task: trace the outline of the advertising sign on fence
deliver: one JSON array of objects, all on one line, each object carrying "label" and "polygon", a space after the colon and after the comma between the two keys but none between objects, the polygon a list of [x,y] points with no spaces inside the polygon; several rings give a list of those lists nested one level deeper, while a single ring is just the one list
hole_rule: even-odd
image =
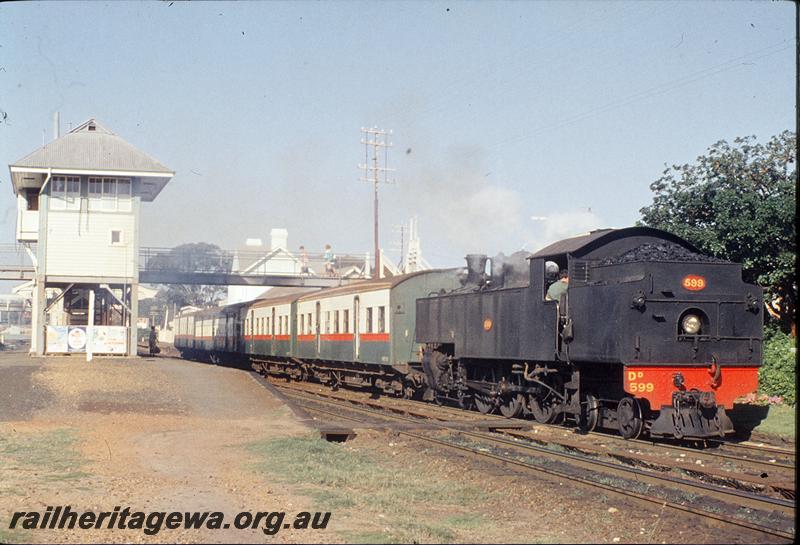
[{"label": "advertising sign on fence", "polygon": [[68,347],[68,352],[86,352],[87,336],[86,326],[69,326],[68,337],[67,335]]},{"label": "advertising sign on fence", "polygon": [[49,353],[64,353],[68,352],[68,326],[52,326],[48,325],[46,329],[46,351]]},{"label": "advertising sign on fence", "polygon": [[90,342],[92,352],[96,354],[125,354],[127,347],[127,326],[94,326],[91,341],[88,337],[87,326],[52,326],[48,325],[46,331],[46,353],[85,353]]},{"label": "advertising sign on fence", "polygon": [[93,329],[92,348],[92,352],[96,354],[125,354],[127,346],[127,327],[123,326],[95,326]]}]

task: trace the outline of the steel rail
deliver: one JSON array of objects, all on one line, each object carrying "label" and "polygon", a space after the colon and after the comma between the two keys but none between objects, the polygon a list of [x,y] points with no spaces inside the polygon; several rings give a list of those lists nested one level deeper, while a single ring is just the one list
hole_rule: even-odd
[{"label": "steel rail", "polygon": [[[743,458],[727,453],[683,446],[643,439],[628,439],[602,432],[593,431],[582,435],[595,437],[604,441],[610,441],[625,448],[630,448],[632,444],[644,445],[656,449],[668,449],[676,451],[690,453],[694,456],[709,459],[717,458],[739,462],[771,471],[776,469],[783,470],[795,470],[796,465],[749,458]],[[520,419],[509,419],[498,415],[481,413],[445,406],[433,406],[429,403],[412,400],[402,400],[410,405],[418,406],[420,411],[382,404],[371,400],[359,400],[360,404],[395,413],[421,417],[444,422],[452,421],[451,419],[431,413],[438,412],[446,412],[465,421],[475,420],[505,422],[513,422]],[[559,425],[534,422],[534,425],[554,432],[563,431],[570,429]],[[318,395],[325,395],[305,389],[300,389]],[[329,396],[333,399],[344,399],[334,396]]]},{"label": "steel rail", "polygon": [[719,448],[725,448],[733,450],[749,450],[768,455],[772,455],[785,456],[794,458],[796,454],[796,450],[786,449],[777,446],[764,444],[762,445],[750,444],[727,441],[718,441]]},{"label": "steel rail", "polygon": [[[651,497],[635,492],[614,487],[560,471],[467,447],[405,430],[395,430],[398,434],[408,436],[424,442],[430,442],[444,447],[469,453],[476,456],[492,459],[507,465],[511,465],[535,472],[538,475],[545,474],[603,490],[610,493],[639,500],[660,507],[664,507],[731,525],[744,528],[764,534],[793,540],[795,536],[791,533],[778,530],[732,517],[727,517],[706,511]],[[340,412],[332,411],[304,405],[305,410],[324,414],[356,422],[365,423],[362,419],[344,415]],[[338,405],[326,400],[310,399],[304,396],[288,394],[292,397],[299,398],[307,402],[327,402],[332,405]],[[288,387],[276,386],[280,389],[298,391]],[[445,427],[449,431],[461,432],[459,430],[452,430]],[[357,408],[348,407],[351,411]]]},{"label": "steel rail", "polygon": [[[771,498],[735,489],[727,488],[707,483],[690,481],[677,477],[656,474],[639,469],[600,460],[594,460],[574,454],[556,451],[532,444],[526,444],[500,437],[496,437],[483,433],[457,429],[441,424],[434,424],[436,427],[459,434],[516,448],[567,460],[577,465],[581,465],[586,469],[603,468],[613,473],[626,475],[633,474],[643,479],[660,484],[665,482],[714,496],[718,499],[734,496],[741,500],[746,506],[771,509],[779,508],[790,514],[794,514],[795,502],[790,500]],[[354,411],[372,414],[385,418],[389,416],[376,410],[362,407],[354,407]],[[327,402],[333,404],[338,399],[321,394],[307,393],[311,395],[326,398]],[[393,414],[390,418],[415,423],[414,419]],[[292,387],[278,387],[285,390],[292,390]],[[348,399],[347,403],[355,403]]]}]

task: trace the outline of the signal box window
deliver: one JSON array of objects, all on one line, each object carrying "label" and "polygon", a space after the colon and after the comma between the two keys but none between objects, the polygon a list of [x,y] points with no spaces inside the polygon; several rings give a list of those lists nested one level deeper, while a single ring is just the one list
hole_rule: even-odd
[{"label": "signal box window", "polygon": [[80,179],[76,177],[53,176],[52,178],[50,194],[52,199],[50,209],[55,210],[80,210]]}]

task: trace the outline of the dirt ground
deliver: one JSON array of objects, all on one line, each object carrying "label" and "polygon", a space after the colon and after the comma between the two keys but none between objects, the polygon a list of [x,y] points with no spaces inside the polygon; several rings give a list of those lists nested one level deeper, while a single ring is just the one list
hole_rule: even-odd
[{"label": "dirt ground", "polygon": [[[669,513],[645,511],[613,498],[544,479],[520,479],[501,467],[483,464],[379,431],[360,430],[357,438],[344,444],[328,443],[247,372],[170,358],[98,359],[91,363],[68,357],[44,359],[5,353],[0,354],[0,542],[169,542],[196,543],[257,542],[383,542],[708,543],[747,542],[747,537],[696,526]],[[163,529],[154,536],[132,529],[50,530],[8,530],[13,511],[42,511],[55,505],[70,505],[73,511],[112,511],[116,505],[142,511],[221,511],[228,521],[241,511],[286,511],[288,520],[300,511],[331,511],[330,523],[325,530],[284,529],[271,536],[257,529]]]}]

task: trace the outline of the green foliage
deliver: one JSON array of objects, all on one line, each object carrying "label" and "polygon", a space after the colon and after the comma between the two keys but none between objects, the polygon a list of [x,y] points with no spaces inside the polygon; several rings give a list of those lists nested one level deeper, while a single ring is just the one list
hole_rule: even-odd
[{"label": "green foliage", "polygon": [[795,250],[796,147],[794,132],[784,131],[764,145],[756,143],[754,136],[735,139],[733,145],[720,141],[711,146],[706,155],[698,157],[694,164],[674,165],[665,169],[662,176],[649,186],[655,194],[652,205],[640,209],[643,224],[668,231],[687,239],[708,254],[742,264],[744,281],[758,283],[766,289],[768,302],[778,300],[781,325],[787,331],[796,309]]},{"label": "green foliage", "polygon": [[796,341],[790,335],[767,328],[765,334],[763,354],[765,362],[759,371],[759,387],[762,392],[772,396],[781,396],[788,404],[796,404]]},{"label": "green foliage", "polygon": [[796,426],[796,408],[785,405],[773,405],[769,407],[769,411],[766,419],[757,426],[754,431],[765,434],[776,435],[787,438],[794,438],[796,434],[795,432]]}]

